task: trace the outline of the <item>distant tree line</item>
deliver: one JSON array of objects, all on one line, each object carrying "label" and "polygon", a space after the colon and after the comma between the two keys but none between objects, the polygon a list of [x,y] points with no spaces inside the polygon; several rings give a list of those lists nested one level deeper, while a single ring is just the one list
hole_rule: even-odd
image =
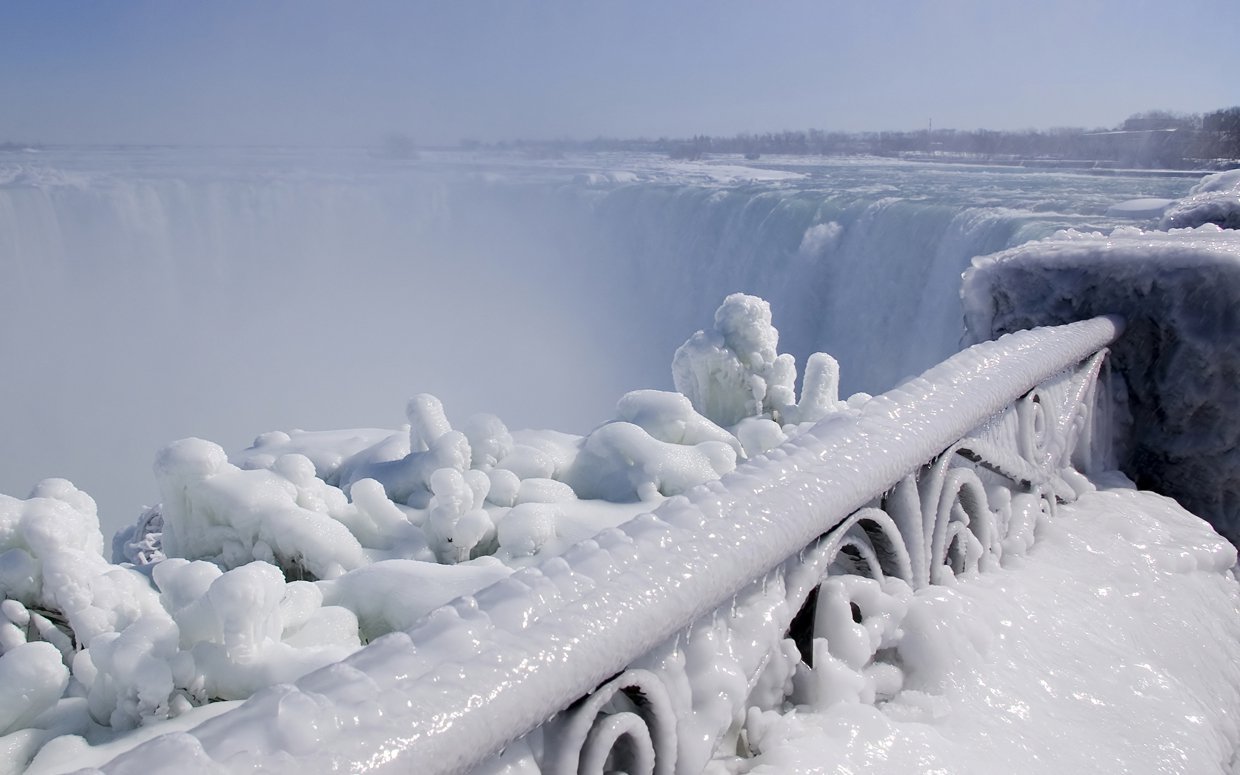
[{"label": "distant tree line", "polygon": [[628,139],[600,138],[584,141],[520,141],[497,145],[522,149],[536,156],[552,156],[565,151],[631,151],[661,153],[675,159],[695,160],[711,154],[740,154],[752,159],[768,154],[839,156],[844,155],[870,155],[1000,163],[1055,162],[1115,166],[1177,168],[1240,166],[1240,107],[1231,107],[1202,115],[1152,111],[1132,115],[1117,127],[1088,129],[1077,127],[1014,131],[935,129],[881,132],[846,132],[811,129],[736,135],[727,137],[696,135],[688,138]]}]

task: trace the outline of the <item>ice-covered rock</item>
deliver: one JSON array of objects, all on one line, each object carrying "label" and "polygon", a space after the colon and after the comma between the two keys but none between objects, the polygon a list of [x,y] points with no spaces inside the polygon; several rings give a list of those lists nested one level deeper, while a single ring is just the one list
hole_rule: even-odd
[{"label": "ice-covered rock", "polygon": [[63,663],[60,652],[53,645],[43,642],[29,642],[0,654],[0,736],[25,727],[43,712],[54,706],[61,697],[69,682],[69,672]]},{"label": "ice-covered rock", "polygon": [[465,435],[458,431],[449,430],[428,442],[426,450],[412,451],[400,459],[362,465],[352,469],[346,478],[342,470],[342,481],[347,492],[354,482],[364,478],[373,479],[382,484],[390,499],[424,509],[432,496],[429,485],[431,475],[439,469],[448,468],[463,471],[469,469],[472,458],[472,451]]},{"label": "ice-covered rock", "polygon": [[639,390],[627,393],[618,401],[616,417],[621,421],[630,423],[642,428],[655,439],[673,444],[690,445],[706,441],[716,441],[732,446],[738,453],[742,451],[736,437],[696,411],[688,398],[681,393],[652,390]]},{"label": "ice-covered rock", "polygon": [[773,420],[758,417],[744,419],[734,427],[735,433],[743,449],[745,457],[750,458],[754,457],[776,447],[786,441],[788,437],[781,426]]},{"label": "ice-covered rock", "polygon": [[407,629],[432,610],[462,595],[472,594],[511,573],[511,569],[494,558],[486,557],[451,566],[428,562],[396,559],[377,562],[351,572],[337,579],[317,582],[316,586],[321,590],[324,605],[341,607],[356,613],[362,638],[369,641],[387,633]]},{"label": "ice-covered rock", "polygon": [[531,503],[523,503],[511,509],[497,522],[497,536],[500,549],[510,557],[516,558],[532,556],[557,537],[557,524],[561,516],[561,509],[553,504]]},{"label": "ice-covered rock", "polygon": [[1105,214],[1109,216],[1136,219],[1149,219],[1161,217],[1177,200],[1149,197],[1143,197],[1118,203],[1108,208]]},{"label": "ice-covered rock", "polygon": [[[394,435],[392,431],[367,428],[333,431],[272,431],[258,435],[250,447],[229,456],[230,461],[242,469],[270,468],[276,459],[286,454],[295,453],[306,456],[314,464],[316,476],[331,484],[338,484],[338,470],[344,461]],[[407,444],[407,433],[403,437]]]},{"label": "ice-covered rock", "polygon": [[1195,227],[1207,224],[1214,224],[1226,229],[1240,229],[1240,169],[1209,175],[1190,190],[1188,195],[1167,207],[1160,224],[1163,229]]},{"label": "ice-covered rock", "polygon": [[978,259],[964,277],[962,296],[969,343],[1021,329],[1062,323],[1104,314],[1120,314],[1126,321],[1125,333],[1112,347],[1112,366],[1123,375],[1126,387],[1118,398],[1126,400],[1132,416],[1130,445],[1120,465],[1139,485],[1173,496],[1234,541],[1240,542],[1240,371],[1240,232],[1208,225],[1166,232],[1121,228],[1108,235],[1070,231]]}]

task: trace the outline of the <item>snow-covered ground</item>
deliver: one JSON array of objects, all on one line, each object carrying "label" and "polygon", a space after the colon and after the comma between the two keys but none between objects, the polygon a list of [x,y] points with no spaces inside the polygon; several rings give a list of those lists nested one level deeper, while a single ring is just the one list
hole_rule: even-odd
[{"label": "snow-covered ground", "polygon": [[1240,587],[1233,573],[1234,549],[1198,519],[1167,498],[1134,490],[1119,481],[1060,510],[1027,556],[996,571],[917,593],[904,619],[903,663],[909,668],[905,692],[878,708],[850,700],[762,717],[749,741],[762,752],[755,760],[733,762],[728,772],[769,773],[949,773],[964,775],[1000,772],[1039,775],[1054,773],[1204,774],[1239,772],[1240,720]]}]

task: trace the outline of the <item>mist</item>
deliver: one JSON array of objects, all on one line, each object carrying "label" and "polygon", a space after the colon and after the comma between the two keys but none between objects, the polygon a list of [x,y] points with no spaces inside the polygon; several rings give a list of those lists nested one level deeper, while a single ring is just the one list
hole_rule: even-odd
[{"label": "mist", "polygon": [[[158,499],[149,465],[161,445],[196,434],[238,451],[265,430],[400,427],[406,398],[422,391],[438,394],[457,422],[478,411],[494,412],[516,427],[553,427],[581,433],[609,417],[620,388],[644,387],[633,348],[642,342],[599,286],[603,278],[573,250],[572,228],[544,209],[537,219],[464,176],[400,171],[361,156],[322,158],[172,151],[117,155],[106,174],[82,170],[82,157],[53,159],[83,177],[80,185],[24,180],[0,188],[0,262],[7,270],[0,298],[0,344],[6,366],[0,401],[5,410],[0,491],[21,496],[47,475],[67,477],[98,498],[105,525],[118,526]],[[125,168],[154,163],[178,165],[170,170]]]}]

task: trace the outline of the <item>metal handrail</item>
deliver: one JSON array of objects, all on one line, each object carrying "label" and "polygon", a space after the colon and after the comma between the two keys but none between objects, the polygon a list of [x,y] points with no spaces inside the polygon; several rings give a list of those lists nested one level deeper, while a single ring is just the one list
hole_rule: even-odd
[{"label": "metal handrail", "polygon": [[[835,550],[852,540],[852,557],[869,558],[877,573],[883,552],[844,532],[889,521],[918,536],[905,539],[905,574],[929,583],[954,549],[951,525],[931,525],[939,491],[929,492],[923,482],[957,482],[954,498],[970,492],[967,480],[951,477],[947,460],[983,458],[1007,436],[1003,410],[1033,416],[1045,410],[1030,391],[1075,369],[1089,372],[1066,394],[1079,403],[1097,373],[1100,352],[1120,334],[1123,322],[1110,316],[1057,327],[1020,332],[969,348],[923,374],[867,402],[859,412],[832,416],[723,478],[666,501],[658,508],[482,591],[437,610],[410,631],[383,637],[348,659],[289,685],[264,690],[236,709],[201,724],[180,741],[206,760],[251,768],[295,766],[306,772],[399,770],[429,773],[467,772],[571,707],[619,674],[637,686],[648,679],[624,671],[665,644],[674,643],[704,619],[811,548],[833,541]],[[256,723],[278,724],[282,705],[320,708],[317,742],[300,752],[236,750],[230,732]],[[1040,465],[1052,480],[1058,467],[1070,466],[1078,432],[1075,404],[1044,433],[1076,433],[1071,442],[1050,442],[990,467],[995,471]],[[927,501],[916,517],[887,506],[885,497],[903,492],[901,498]],[[647,703],[652,690],[625,686],[618,687]],[[1019,482],[1054,493],[1064,482]],[[652,772],[671,772],[669,755]]]}]

